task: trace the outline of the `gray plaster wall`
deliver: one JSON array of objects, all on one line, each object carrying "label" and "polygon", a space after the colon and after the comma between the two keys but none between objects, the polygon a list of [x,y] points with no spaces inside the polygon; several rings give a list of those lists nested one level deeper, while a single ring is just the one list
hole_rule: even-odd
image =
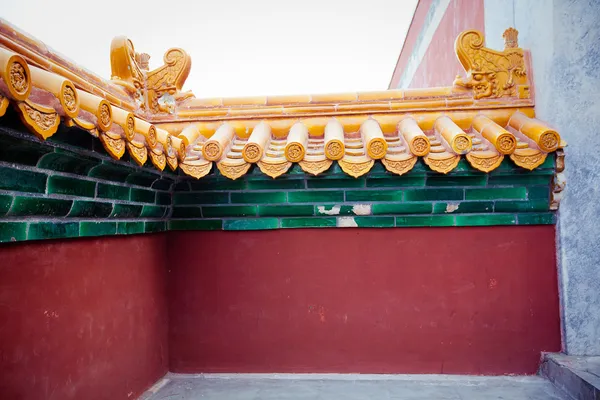
[{"label": "gray plaster wall", "polygon": [[564,351],[573,355],[600,355],[600,0],[485,0],[485,26],[487,46],[503,49],[502,32],[510,25],[518,29],[520,47],[531,50],[537,116],[555,127],[568,143],[565,160],[567,187],[560,207],[557,241]]}]

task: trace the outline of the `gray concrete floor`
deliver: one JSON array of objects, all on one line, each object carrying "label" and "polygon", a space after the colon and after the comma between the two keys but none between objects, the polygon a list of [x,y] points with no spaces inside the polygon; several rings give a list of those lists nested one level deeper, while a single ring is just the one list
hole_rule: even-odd
[{"label": "gray concrete floor", "polygon": [[463,376],[421,375],[378,375],[280,374],[217,374],[195,375],[169,374],[139,399],[148,400],[314,400],[455,400],[491,400],[495,399],[518,400],[566,400],[563,394],[557,391],[551,383],[539,377],[485,377]]}]

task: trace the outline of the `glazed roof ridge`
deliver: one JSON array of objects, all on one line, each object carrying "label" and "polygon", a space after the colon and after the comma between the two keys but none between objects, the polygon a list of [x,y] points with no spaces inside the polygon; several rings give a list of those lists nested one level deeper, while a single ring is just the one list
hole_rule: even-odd
[{"label": "glazed roof ridge", "polygon": [[499,166],[506,154],[521,167],[532,169],[542,164],[548,154],[565,146],[557,132],[535,118],[524,51],[517,46],[517,31],[509,27],[504,34],[506,46],[503,52],[485,48],[482,33],[473,30],[460,33],[455,44],[457,57],[466,70],[466,77],[458,77],[447,87],[324,94],[199,99],[181,89],[191,69],[191,57],[181,48],[168,49],[164,57],[164,65],[153,70],[148,69],[149,55],[136,52],[132,42],[125,37],[116,37],[111,44],[111,80],[107,81],[73,64],[50,50],[43,44],[1,20],[0,36],[0,116],[12,102],[26,126],[43,141],[55,133],[60,123],[79,127],[99,138],[110,155],[118,159],[127,152],[141,166],[149,159],[158,168],[181,168],[186,174],[199,178],[209,173],[214,164],[223,175],[235,179],[246,173],[256,163],[264,173],[273,177],[281,176],[296,162],[308,173],[316,175],[328,169],[335,160],[347,174],[357,177],[366,174],[379,159],[390,172],[401,174],[410,171],[419,156],[435,171],[446,173],[455,168],[463,154],[474,168],[487,172]]}]

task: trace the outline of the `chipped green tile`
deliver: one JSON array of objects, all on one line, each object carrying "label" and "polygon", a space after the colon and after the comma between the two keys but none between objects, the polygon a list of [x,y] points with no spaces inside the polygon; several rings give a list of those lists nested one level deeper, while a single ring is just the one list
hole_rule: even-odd
[{"label": "chipped green tile", "polygon": [[319,216],[320,215],[324,216],[347,215],[358,215],[354,212],[358,210],[354,207],[362,207],[362,204],[350,205],[345,205],[328,204],[324,205],[318,205],[314,206],[315,215]]},{"label": "chipped green tile", "polygon": [[426,186],[447,186],[451,187],[460,186],[482,186],[486,185],[487,178],[487,174],[482,174],[478,176],[470,175],[469,176],[463,175],[464,176],[456,175],[450,176],[440,175],[436,175],[428,176],[426,182]]},{"label": "chipped green tile", "polygon": [[102,183],[98,183],[97,190],[97,197],[102,198],[112,199],[119,200],[129,200],[130,194],[130,188],[128,187],[108,184]]},{"label": "chipped green tile", "polygon": [[493,202],[487,201],[474,201],[472,202],[446,202],[438,203],[434,204],[433,211],[435,213],[455,213],[453,214],[462,213],[480,213],[493,212]]},{"label": "chipped green tile", "polygon": [[270,217],[271,216],[312,216],[314,213],[314,207],[311,205],[262,205],[258,207],[258,215]]},{"label": "chipped green tile", "polygon": [[80,223],[80,236],[95,236],[112,235],[116,234],[116,230],[117,222],[91,222],[85,221]]},{"label": "chipped green tile", "polygon": [[469,215],[456,215],[456,226],[482,226],[505,225],[512,225],[516,224],[516,219],[515,215],[511,214],[473,214]]},{"label": "chipped green tile", "polygon": [[286,192],[280,191],[276,192],[253,192],[231,193],[231,203],[245,203],[249,204],[264,203],[284,203],[286,200]]},{"label": "chipped green tile", "polygon": [[339,188],[358,188],[365,187],[366,183],[364,178],[354,179],[323,179],[311,178],[307,180],[307,187],[310,189],[326,189],[330,188],[334,189]]},{"label": "chipped green tile", "polygon": [[277,218],[247,218],[243,219],[225,220],[223,226],[223,230],[254,230],[277,229],[279,226],[279,222]]},{"label": "chipped green tile", "polygon": [[223,221],[219,219],[204,219],[198,220],[188,219],[186,220],[172,220],[168,222],[169,230],[221,230]]},{"label": "chipped green tile", "polygon": [[303,179],[272,179],[270,180],[252,180],[247,182],[247,188],[251,190],[275,190],[298,189],[305,189],[305,183]]},{"label": "chipped green tile", "polygon": [[527,195],[527,189],[524,187],[508,187],[504,188],[481,188],[465,189],[465,200],[485,200],[508,199],[525,199]]},{"label": "chipped green tile", "polygon": [[50,176],[48,180],[48,193],[53,194],[60,194],[87,197],[95,197],[96,186],[96,182],[61,176],[55,176]]},{"label": "chipped green tile", "polygon": [[49,239],[78,237],[80,233],[79,230],[79,223],[75,222],[69,222],[65,223],[59,222],[41,222],[37,223],[31,223],[29,226],[27,239],[30,240]]},{"label": "chipped green tile", "polygon": [[113,209],[113,204],[101,202],[89,201],[75,200],[68,216],[70,217],[91,218],[104,218],[108,217],[111,213]]},{"label": "chipped green tile", "polygon": [[155,203],[156,199],[156,194],[154,191],[143,189],[132,188],[130,194],[130,200],[135,202],[154,203]]},{"label": "chipped green tile", "polygon": [[298,228],[321,227],[335,227],[337,224],[337,217],[309,217],[305,218],[281,218],[281,228]]},{"label": "chipped green tile", "polygon": [[0,242],[8,242],[21,241],[26,239],[27,226],[27,222],[0,222]]},{"label": "chipped green tile", "polygon": [[337,227],[370,227],[374,228],[393,227],[395,226],[395,222],[394,217],[384,217],[362,216],[357,216],[353,217],[347,216],[342,217],[338,217],[337,222]]},{"label": "chipped green tile", "polygon": [[173,195],[173,204],[180,205],[184,205],[221,204],[229,202],[229,193],[225,192],[196,192],[192,193],[186,192],[175,192]]},{"label": "chipped green tile", "polygon": [[426,202],[420,203],[393,203],[385,204],[379,203],[371,205],[372,214],[378,215],[385,214],[430,214],[432,211],[432,203]]},{"label": "chipped green tile", "polygon": [[67,215],[71,208],[73,201],[60,199],[35,197],[15,197],[11,209],[8,214],[11,216],[34,216],[57,217],[63,217]]},{"label": "chipped green tile", "polygon": [[0,195],[0,216],[2,216],[6,214],[9,210],[12,204],[13,198],[12,196],[6,195]]},{"label": "chipped green tile", "polygon": [[46,190],[46,183],[47,175],[42,173],[0,166],[0,189],[36,193],[44,193]]},{"label": "chipped green tile", "polygon": [[539,225],[556,224],[556,212],[547,212],[545,213],[535,213],[521,214],[517,214],[518,224],[521,225]]},{"label": "chipped green tile", "polygon": [[167,230],[167,222],[165,221],[147,221],[145,222],[144,231],[146,233],[151,233],[162,232]]},{"label": "chipped green tile", "polygon": [[463,189],[459,189],[455,188],[451,189],[448,188],[444,189],[413,189],[404,191],[404,201],[424,201],[447,200],[462,200],[464,195]]},{"label": "chipped green tile", "polygon": [[526,201],[495,201],[494,212],[519,212],[542,211],[549,211],[550,204],[549,200],[543,199],[533,199]]},{"label": "chipped green tile", "polygon": [[446,215],[433,215],[429,216],[406,216],[396,217],[396,227],[424,227],[447,226],[452,226],[454,223],[454,216]]},{"label": "chipped green tile", "polygon": [[300,191],[288,192],[288,203],[306,203],[329,202],[344,202],[344,191],[312,190],[306,190]]},{"label": "chipped green tile", "polygon": [[118,221],[117,224],[117,234],[137,234],[144,233],[144,221]]},{"label": "chipped green tile", "polygon": [[167,208],[158,206],[144,205],[141,213],[141,217],[144,218],[162,218],[165,214],[167,210]]},{"label": "chipped green tile", "polygon": [[143,205],[121,204],[115,204],[112,212],[110,216],[112,218],[136,218],[140,216],[142,211]]},{"label": "chipped green tile", "polygon": [[38,168],[49,169],[54,171],[71,173],[81,175],[87,175],[92,168],[100,164],[100,160],[83,156],[70,152],[57,152],[48,154],[41,158],[38,164],[37,163]]},{"label": "chipped green tile", "polygon": [[377,178],[371,178],[367,179],[367,187],[402,187],[421,186],[425,186],[425,175],[419,175],[409,176],[405,175],[401,176],[397,176],[392,176]]},{"label": "chipped green tile", "polygon": [[167,192],[156,192],[156,204],[163,205],[171,205],[171,194]]},{"label": "chipped green tile", "polygon": [[201,207],[195,206],[177,206],[173,207],[173,211],[171,217],[172,218],[202,218]]}]

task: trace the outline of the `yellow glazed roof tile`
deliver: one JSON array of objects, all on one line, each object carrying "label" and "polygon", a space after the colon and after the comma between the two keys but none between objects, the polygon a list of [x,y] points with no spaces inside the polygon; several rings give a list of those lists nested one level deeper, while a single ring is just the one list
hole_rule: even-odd
[{"label": "yellow glazed roof tile", "polygon": [[[523,50],[517,47],[516,31],[511,29],[504,51],[485,48],[481,33],[473,30],[460,33],[455,44],[457,57],[466,70],[448,87],[346,93],[199,99],[181,89],[191,69],[191,59],[184,50],[176,48],[166,51],[164,65],[154,70],[148,70],[149,55],[136,52],[132,42],[124,37],[116,37],[111,44],[111,80],[105,80],[79,67],[4,21],[0,23],[0,117],[12,102],[28,128],[42,140],[52,136],[60,123],[77,126],[98,137],[111,156],[121,158],[126,150],[141,166],[149,157],[156,168],[179,168],[191,177],[202,178],[215,168],[231,179],[241,178],[254,163],[266,174],[276,179],[297,162],[306,173],[316,175],[328,169],[336,161],[347,174],[356,177],[364,175],[379,161],[392,173],[403,174],[411,170],[420,156],[433,171],[446,173],[454,169],[463,156],[476,169],[487,172],[497,168],[506,155],[522,168],[533,169],[542,164],[548,154],[566,146],[558,132],[535,118],[534,104],[529,95],[530,83]],[[487,60],[482,66],[476,59]]]}]

